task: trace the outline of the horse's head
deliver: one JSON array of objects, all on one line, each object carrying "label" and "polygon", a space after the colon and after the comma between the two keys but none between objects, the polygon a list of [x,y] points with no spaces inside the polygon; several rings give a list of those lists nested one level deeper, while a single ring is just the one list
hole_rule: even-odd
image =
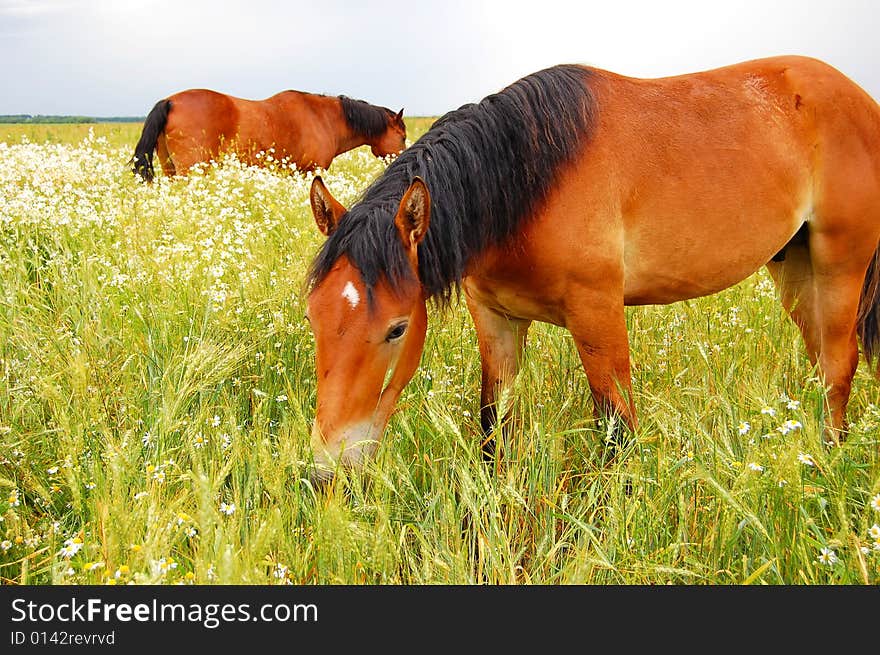
[{"label": "horse's head", "polygon": [[406,148],[406,128],[403,118],[403,109],[396,114],[389,110],[386,110],[386,126],[384,131],[370,142],[372,154],[377,157],[383,157],[400,154]]},{"label": "horse's head", "polygon": [[[317,405],[311,440],[316,468],[314,479],[328,479],[336,465],[357,467],[374,452],[402,390],[412,377],[418,365],[424,344],[427,323],[426,302],[418,276],[418,247],[429,225],[430,203],[428,190],[422,179],[416,178],[402,198],[393,219],[410,267],[410,275],[396,281],[384,276],[368,289],[359,271],[345,255],[340,256],[326,275],[314,286],[309,294],[307,316],[315,338],[317,385]],[[310,199],[316,223],[323,234],[329,236],[345,218],[346,209],[330,195],[319,176],[312,183]]]}]

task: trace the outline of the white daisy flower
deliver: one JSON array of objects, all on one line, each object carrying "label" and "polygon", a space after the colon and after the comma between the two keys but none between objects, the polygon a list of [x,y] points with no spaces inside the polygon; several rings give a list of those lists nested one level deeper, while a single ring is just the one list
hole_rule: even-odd
[{"label": "white daisy flower", "polygon": [[807,466],[814,466],[816,465],[815,461],[812,456],[806,453],[800,452],[797,458],[800,463]]},{"label": "white daisy flower", "polygon": [[786,435],[791,432],[798,429],[802,428],[802,424],[798,421],[789,419],[785,421],[782,425],[777,428],[777,431],[781,433],[782,435]]},{"label": "white daisy flower", "polygon": [[839,560],[834,550],[830,549],[826,547],[823,547],[820,552],[819,558],[819,562],[828,566],[832,566]]},{"label": "white daisy flower", "polygon": [[82,541],[78,536],[70,539],[65,540],[63,547],[60,550],[58,554],[65,558],[69,559],[78,553],[84,545]]}]

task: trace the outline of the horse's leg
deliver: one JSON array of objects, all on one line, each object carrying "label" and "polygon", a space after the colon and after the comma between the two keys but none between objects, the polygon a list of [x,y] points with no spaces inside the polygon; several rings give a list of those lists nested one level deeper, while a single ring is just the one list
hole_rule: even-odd
[{"label": "horse's leg", "polygon": [[595,417],[612,421],[613,437],[615,442],[621,442],[621,426],[615,422],[620,420],[633,431],[638,427],[632,396],[629,345],[622,295],[606,292],[585,292],[572,295],[569,312],[566,318],[566,326],[573,337],[592,392]]},{"label": "horse's leg", "polygon": [[785,249],[785,260],[768,262],[767,268],[777,287],[783,306],[801,332],[811,364],[815,365],[818,361],[821,339],[814,298],[814,282],[808,246],[806,241],[800,243],[787,245]]},{"label": "horse's leg", "polygon": [[853,378],[858,364],[858,349],[856,325],[857,313],[862,285],[867,264],[861,264],[868,259],[857,256],[849,246],[845,246],[837,235],[825,236],[820,233],[810,234],[809,241],[786,246],[784,262],[768,262],[767,267],[779,290],[782,303],[801,332],[811,364],[817,364],[827,387],[827,397],[830,416],[827,427],[829,437],[838,442],[846,425],[845,415]]},{"label": "horse's leg", "polygon": [[158,135],[156,150],[157,148],[157,155],[163,171],[166,176],[171,176],[175,175],[175,167],[168,149],[166,137],[164,131]]},{"label": "horse's leg", "polygon": [[[202,161],[206,161],[210,158],[202,156],[196,152],[189,139],[183,138],[175,138],[165,138],[166,150],[169,155],[167,159],[170,165],[171,174],[182,175],[187,175],[191,167]],[[165,169],[166,159],[162,159],[163,170],[169,171]],[[162,144],[162,139],[158,142]]]},{"label": "horse's leg", "polygon": [[466,293],[467,306],[475,324],[481,358],[482,375],[480,420],[484,436],[482,447],[484,458],[490,460],[494,458],[495,443],[494,432],[498,417],[496,403],[501,391],[510,385],[518,372],[520,359],[531,321],[511,318],[498,313],[481,304]]},{"label": "horse's leg", "polygon": [[820,232],[811,236],[810,251],[813,264],[816,314],[819,325],[820,343],[819,364],[827,389],[827,395],[830,414],[830,431],[833,441],[840,441],[846,428],[846,410],[852,382],[858,363],[857,315],[864,278],[870,258],[873,254],[874,244],[865,239],[860,244],[835,232],[824,234]]},{"label": "horse's leg", "polygon": [[[179,129],[167,128],[163,135],[173,173],[179,175],[187,175],[190,169],[195,165],[213,160],[219,162],[223,149],[224,140],[222,135],[214,132],[209,133],[204,130],[189,135]],[[159,143],[163,143],[163,138],[159,138]]]}]

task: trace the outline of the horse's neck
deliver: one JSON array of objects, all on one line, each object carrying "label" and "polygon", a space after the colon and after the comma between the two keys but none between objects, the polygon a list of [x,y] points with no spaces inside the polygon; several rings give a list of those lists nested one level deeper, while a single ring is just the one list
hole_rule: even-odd
[{"label": "horse's neck", "polygon": [[[348,124],[340,101],[338,97],[295,91],[290,91],[279,95],[274,100],[276,108],[281,114],[294,117],[302,124],[303,116],[310,116],[305,124],[315,137],[328,148],[334,148],[333,157],[365,144],[369,144],[369,139],[353,130]],[[307,114],[301,114],[304,110]],[[328,157],[332,154],[327,152]]]},{"label": "horse's neck", "polygon": [[[383,137],[380,135],[373,137],[366,136],[362,133],[355,131],[350,125],[346,119],[341,100],[337,96],[336,101],[336,111],[338,111],[337,149],[336,156],[355,148],[365,145],[372,145]],[[372,106],[372,109],[377,110],[378,108]]]},{"label": "horse's neck", "polygon": [[336,156],[360,146],[369,144],[369,140],[362,135],[355,134],[346,124],[345,129],[346,134],[341,135],[337,140]]},{"label": "horse's neck", "polygon": [[336,138],[336,152],[334,156],[336,156],[360,146],[370,144],[370,140],[363,135],[356,132],[350,127],[340,106],[339,108],[340,116]]}]

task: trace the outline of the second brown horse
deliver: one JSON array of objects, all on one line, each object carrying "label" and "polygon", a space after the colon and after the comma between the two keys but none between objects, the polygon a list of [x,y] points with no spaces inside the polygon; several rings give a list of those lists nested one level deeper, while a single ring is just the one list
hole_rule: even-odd
[{"label": "second brown horse", "polygon": [[259,101],[243,99],[205,89],[192,89],[177,93],[157,102],[147,117],[132,160],[134,171],[148,181],[154,178],[153,157],[156,152],[165,175],[183,174],[195,164],[219,158],[224,153],[233,152],[248,165],[259,165],[267,160],[261,153],[272,151],[274,160],[287,160],[303,171],[329,167],[332,160],[338,155],[359,146],[368,145],[377,158],[398,154],[405,148],[406,134],[402,108],[397,114],[387,108],[342,96],[334,97],[289,90]]}]

